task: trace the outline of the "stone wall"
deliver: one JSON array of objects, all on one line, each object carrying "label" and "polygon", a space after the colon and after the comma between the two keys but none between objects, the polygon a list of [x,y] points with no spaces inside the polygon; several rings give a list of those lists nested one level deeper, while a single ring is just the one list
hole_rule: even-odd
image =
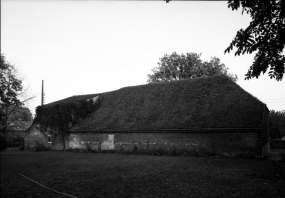
[{"label": "stone wall", "polygon": [[190,133],[140,133],[115,133],[111,134],[90,132],[88,133],[71,133],[67,138],[67,148],[72,149],[81,149],[104,150],[111,150],[124,152],[127,151],[134,151],[134,149],[138,151],[145,151],[149,150],[160,149],[171,152],[173,150],[184,150],[203,149],[208,152],[216,153],[229,152],[237,152],[245,150],[249,150],[255,152],[258,150],[258,132],[246,132],[244,133],[240,132],[228,133],[224,132]]},{"label": "stone wall", "polygon": [[31,126],[29,130],[25,132],[25,149],[31,149],[35,148],[38,144],[41,144],[47,147],[51,147],[47,140],[47,136],[44,134],[39,130],[37,128],[34,124],[33,126]]},{"label": "stone wall", "polygon": [[[71,132],[66,135],[65,140],[65,149],[78,149],[98,151],[104,150],[108,150],[120,152],[125,152],[162,150],[170,153],[174,151],[190,151],[201,150],[211,153],[235,153],[243,151],[250,151],[255,153],[259,153],[261,149],[258,144],[262,131],[254,131],[232,132],[228,131],[218,132],[213,131],[203,132],[170,132],[172,131],[164,132],[144,132],[110,133],[88,132]],[[26,134],[25,139],[25,148],[28,149],[34,148],[37,144],[41,144],[50,149],[55,150],[63,150],[62,137],[58,134],[49,133],[49,132],[44,133],[40,132],[36,126],[32,126]],[[48,135],[53,134],[52,143],[48,143]]]},{"label": "stone wall", "polygon": [[[47,148],[45,149],[58,150],[63,150],[63,147],[61,139],[62,139],[60,135],[55,134],[51,132],[46,132],[44,133],[39,130],[39,126],[35,125],[32,125],[25,133],[24,142],[25,146],[23,147],[28,150],[36,148],[37,146],[41,146]],[[52,142],[49,142],[48,140],[48,136],[51,135]]]}]

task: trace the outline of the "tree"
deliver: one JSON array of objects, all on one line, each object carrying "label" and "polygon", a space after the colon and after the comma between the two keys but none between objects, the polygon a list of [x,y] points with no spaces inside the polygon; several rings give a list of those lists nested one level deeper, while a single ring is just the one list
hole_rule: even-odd
[{"label": "tree", "polygon": [[165,54],[158,63],[159,66],[152,69],[152,74],[148,74],[148,83],[152,83],[164,81],[171,81],[184,79],[188,79],[200,77],[214,76],[219,75],[225,75],[234,81],[238,79],[236,75],[230,74],[228,72],[228,68],[224,64],[220,62],[220,59],[216,57],[212,57],[208,63],[207,61],[203,62],[200,58],[201,54],[191,53],[187,53],[186,55],[182,54],[180,55],[174,52],[170,55]]},{"label": "tree", "polygon": [[228,0],[228,7],[235,11],[240,7],[242,7],[242,14],[245,12],[251,16],[252,20],[246,30],[240,29],[233,40],[225,51],[225,53],[229,53],[235,46],[237,49],[234,55],[240,55],[246,53],[250,54],[256,51],[255,58],[246,75],[245,79],[258,78],[261,73],[265,73],[269,69],[268,75],[271,79],[274,78],[278,81],[282,80],[285,68],[285,58],[284,54],[285,38],[285,0],[243,0],[245,1],[237,0]]},{"label": "tree", "polygon": [[19,106],[23,103],[19,100],[18,96],[20,92],[21,92],[23,88],[22,85],[22,81],[17,78],[15,74],[16,74],[16,70],[14,66],[6,62],[5,57],[2,53],[1,55],[0,74],[0,85],[1,83],[0,90],[0,101],[1,109],[0,107],[1,114],[1,118],[0,129],[2,133],[6,132],[7,123],[8,119],[8,108],[12,105]]},{"label": "tree", "polygon": [[28,88],[24,89],[23,88],[22,84],[22,80],[18,77],[16,68],[5,60],[5,56],[1,53],[0,72],[0,85],[1,83],[0,90],[0,132],[5,135],[6,135],[7,122],[8,122],[9,114],[13,109],[22,106],[28,101],[34,98],[36,96],[26,96],[25,93],[27,93]]},{"label": "tree", "polygon": [[269,125],[270,137],[273,139],[277,139],[282,137],[285,136],[285,111],[279,111],[271,110],[269,116]]},{"label": "tree", "polygon": [[8,121],[32,121],[33,119],[32,114],[29,108],[22,106],[10,106],[8,109]]},{"label": "tree", "polygon": [[[247,73],[245,79],[258,78],[261,73],[265,73],[269,69],[268,75],[271,79],[274,78],[278,81],[283,79],[285,68],[285,58],[284,54],[285,40],[285,0],[228,0],[228,8],[234,10],[238,10],[238,8],[242,7],[242,14],[245,12],[251,16],[252,20],[246,30],[240,29],[233,40],[224,52],[229,53],[233,50],[233,46],[237,48],[234,56],[246,53],[250,54],[256,52],[254,60]],[[167,3],[172,0],[163,0]]]}]

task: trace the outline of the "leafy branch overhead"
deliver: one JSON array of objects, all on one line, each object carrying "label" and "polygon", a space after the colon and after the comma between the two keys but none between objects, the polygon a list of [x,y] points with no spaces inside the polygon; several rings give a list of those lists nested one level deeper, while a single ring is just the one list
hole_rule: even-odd
[{"label": "leafy branch overhead", "polygon": [[255,0],[257,1],[247,0],[243,1],[237,0],[228,0],[228,7],[236,11],[241,6],[243,14],[245,12],[251,16],[252,20],[249,25],[245,30],[242,29],[237,32],[236,36],[225,51],[225,53],[229,53],[235,46],[237,49],[234,55],[239,55],[247,53],[252,54],[250,53],[256,52],[254,60],[246,75],[246,79],[258,78],[262,72],[264,74],[269,69],[268,74],[270,78],[274,78],[278,81],[282,80],[284,74],[285,66],[284,46],[285,46],[285,0]]},{"label": "leafy branch overhead", "polygon": [[220,62],[220,59],[216,57],[212,57],[210,61],[202,61],[200,57],[202,54],[190,53],[185,54],[187,55],[181,54],[181,55],[174,52],[170,55],[165,54],[158,63],[158,67],[152,69],[152,74],[148,74],[148,82],[151,83],[167,81],[171,81],[185,79],[190,79],[194,78],[211,76],[224,75],[228,77],[233,81],[237,81],[237,76],[232,74],[228,73],[228,68],[224,64]]}]

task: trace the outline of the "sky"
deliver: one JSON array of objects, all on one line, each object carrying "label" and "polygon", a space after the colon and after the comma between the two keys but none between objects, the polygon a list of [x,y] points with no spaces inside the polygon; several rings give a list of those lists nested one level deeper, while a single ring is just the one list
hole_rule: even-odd
[{"label": "sky", "polygon": [[237,83],[245,90],[266,104],[270,110],[285,110],[285,80],[278,82],[269,78],[267,74],[256,79],[244,80],[245,75],[253,61],[254,54],[239,56],[234,56],[234,50],[229,54],[223,53],[233,39],[237,31],[248,26],[251,19],[249,15],[241,14],[241,10],[233,11],[227,7],[227,1],[172,1],[168,3],[162,1],[100,1],[92,0],[86,1],[72,0],[50,1],[38,0],[1,0],[1,51],[5,56],[7,61],[18,69],[19,74],[23,79],[24,86],[29,88],[29,93],[37,97],[27,105],[33,112],[37,106],[41,104],[41,92],[42,80],[44,80],[45,104],[75,95],[99,93],[116,90],[123,87],[146,84],[147,76],[165,54],[169,55],[174,52],[186,54],[191,52],[200,53],[203,61],[209,61],[211,57],[218,57],[229,68],[229,72],[237,75],[239,79]]}]

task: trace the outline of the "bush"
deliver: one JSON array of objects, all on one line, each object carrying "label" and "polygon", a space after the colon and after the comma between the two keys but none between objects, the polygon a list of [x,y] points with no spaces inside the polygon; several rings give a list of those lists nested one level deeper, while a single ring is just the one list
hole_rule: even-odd
[{"label": "bush", "polygon": [[34,151],[47,151],[50,149],[43,144],[44,143],[38,142],[37,142],[35,148],[34,146]]},{"label": "bush", "polygon": [[8,148],[9,147],[21,147],[23,146],[23,142],[24,138],[19,136],[15,136],[17,137],[13,137],[7,138],[6,142],[7,141]]},{"label": "bush", "polygon": [[0,151],[2,151],[6,149],[7,147],[7,142],[5,137],[1,135],[0,138]]},{"label": "bush", "polygon": [[284,136],[285,134],[285,111],[277,111],[271,110],[269,116],[269,125],[270,137],[274,139],[278,139]]}]

